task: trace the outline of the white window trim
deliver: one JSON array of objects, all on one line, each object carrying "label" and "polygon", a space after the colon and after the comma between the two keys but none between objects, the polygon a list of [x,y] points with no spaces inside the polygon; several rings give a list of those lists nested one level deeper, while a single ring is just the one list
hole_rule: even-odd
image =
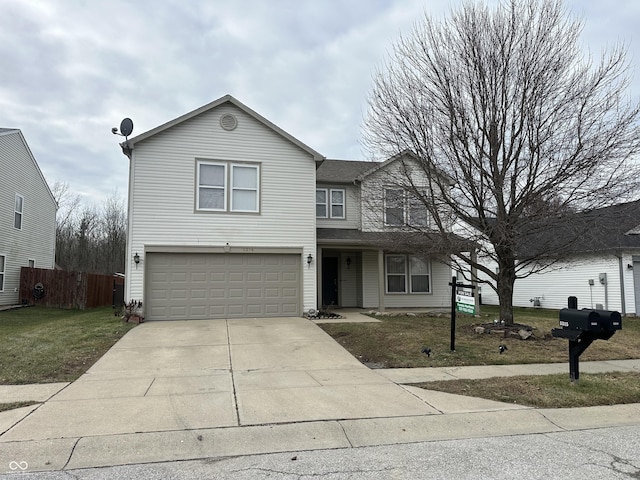
[{"label": "white window trim", "polygon": [[[432,295],[432,268],[430,259],[425,261],[428,267],[428,274],[429,279],[427,292],[413,292],[411,279],[413,275],[411,271],[411,264],[410,260],[413,255],[396,254],[390,253],[392,254],[385,254],[384,262],[385,274],[385,294],[392,295]],[[403,257],[405,268],[405,292],[389,292],[389,275],[395,276],[399,276],[403,274],[387,273],[387,257]],[[418,275],[425,275],[423,274],[415,274]]]},{"label": "white window trim", "polygon": [[[329,189],[325,188],[316,188],[316,194],[317,196],[317,192],[321,191],[325,193],[325,202],[323,203],[318,203],[316,195],[316,218],[319,218],[324,219],[329,218]],[[326,215],[322,216],[317,215],[317,206],[322,204],[325,208],[325,214]]]},{"label": "white window trim", "polygon": [[[14,228],[18,230],[22,230],[24,218],[24,196],[21,195],[17,193],[15,194],[14,203]],[[15,219],[17,214],[21,215],[20,216],[20,228],[16,227],[16,223]],[[16,208],[18,198],[22,199],[21,200],[21,207],[23,208],[19,212]]]},{"label": "white window trim", "polygon": [[[383,186],[383,220],[385,226],[394,227],[401,227],[406,225],[407,210],[406,205],[406,193],[404,189],[398,187],[390,186]],[[398,224],[394,224],[388,223],[387,218],[387,190],[402,191],[402,221]]]},{"label": "white window trim", "polygon": [[[316,218],[323,219],[340,219],[342,220],[346,219],[346,189],[338,188],[316,188],[316,192],[321,191],[325,193],[325,203],[320,203],[316,201]],[[342,203],[333,202],[333,192],[341,192],[342,196]],[[317,215],[317,205],[324,205],[326,215],[322,216]],[[342,215],[333,215],[333,206],[342,206]]]},{"label": "white window trim", "polygon": [[4,291],[4,287],[6,279],[7,258],[8,257],[4,254],[0,253],[0,257],[4,258],[2,264],[3,270],[0,270],[0,279],[1,277],[0,284],[0,293]]},{"label": "white window trim", "polygon": [[[258,213],[260,210],[260,165],[252,164],[230,163],[230,170],[229,192],[230,202],[230,212],[251,213]],[[236,167],[247,168],[252,168],[256,170],[256,184],[255,188],[238,187],[234,187],[233,182],[234,170]],[[245,210],[235,209],[233,205],[233,191],[256,191],[256,204],[254,210]]]},{"label": "white window trim", "polygon": [[[330,189],[330,192],[328,196],[329,209],[329,213],[332,219],[346,219],[346,193],[345,189]],[[334,203],[333,200],[333,195],[332,195],[334,191],[338,191],[342,193],[342,203]],[[333,216],[333,206],[342,205],[342,216]]]},{"label": "white window trim", "polygon": [[[260,208],[261,202],[260,198],[261,192],[260,186],[261,182],[260,165],[255,163],[230,162],[215,160],[196,160],[196,178],[195,193],[196,197],[195,206],[197,212],[245,213],[260,213]],[[201,165],[207,165],[222,166],[224,169],[224,183],[222,187],[201,186],[200,181]],[[233,187],[233,173],[234,167],[254,168],[256,171],[256,188]],[[223,208],[219,209],[207,208],[200,207],[200,188],[209,189],[223,190]],[[256,191],[256,210],[235,210],[233,207],[233,191]]]},{"label": "white window trim", "polygon": [[[227,182],[228,184],[227,176],[228,174],[227,163],[223,162],[207,161],[198,160],[197,163],[196,195],[196,210],[200,211],[223,212],[227,210]],[[200,185],[201,165],[222,166],[224,169],[224,182],[222,187],[216,187]],[[200,188],[214,190],[223,190],[223,202],[224,206],[222,209],[206,208],[200,206]]]},{"label": "white window trim", "polygon": [[32,268],[36,268],[36,260],[32,258],[29,258],[27,259],[28,267],[30,262],[33,262],[33,267],[29,267]]}]

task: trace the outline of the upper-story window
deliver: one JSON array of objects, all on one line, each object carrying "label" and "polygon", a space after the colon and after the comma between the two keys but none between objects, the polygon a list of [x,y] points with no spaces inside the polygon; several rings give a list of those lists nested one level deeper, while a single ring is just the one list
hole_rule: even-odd
[{"label": "upper-story window", "polygon": [[395,188],[385,188],[384,193],[384,224],[390,226],[401,226],[405,224],[404,190]]},{"label": "upper-story window", "polygon": [[421,199],[414,196],[409,198],[408,202],[408,214],[407,223],[412,226],[429,226],[429,215],[427,209],[425,205]]},{"label": "upper-story window", "polygon": [[14,218],[14,227],[19,230],[22,229],[23,213],[23,208],[24,200],[23,196],[17,194],[15,195]]},{"label": "upper-story window", "polygon": [[418,226],[429,226],[429,218],[427,210],[422,200],[411,193],[399,188],[388,187],[384,189],[384,224],[388,226],[401,226],[405,225]]},{"label": "upper-story window", "polygon": [[316,217],[321,218],[344,219],[346,210],[345,205],[345,189],[316,189]]},{"label": "upper-story window", "polygon": [[201,211],[236,212],[249,212],[254,213],[259,212],[259,199],[260,191],[259,182],[260,174],[258,165],[221,162],[197,161],[197,180],[196,209]]}]

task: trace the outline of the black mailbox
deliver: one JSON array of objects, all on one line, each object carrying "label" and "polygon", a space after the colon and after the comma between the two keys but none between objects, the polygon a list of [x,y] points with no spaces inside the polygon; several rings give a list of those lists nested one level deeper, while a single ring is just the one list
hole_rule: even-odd
[{"label": "black mailbox", "polygon": [[616,311],[600,310],[595,310],[600,317],[600,323],[603,330],[621,330],[622,326],[622,318],[620,313]]},{"label": "black mailbox", "polygon": [[621,330],[621,325],[622,321],[620,313],[616,311],[585,309],[579,310],[566,308],[560,310],[559,317],[559,325],[564,329],[592,332],[606,332],[614,330]]},{"label": "black mailbox", "polygon": [[570,377],[572,382],[579,380],[579,357],[595,339],[609,340],[616,331],[622,329],[622,319],[620,313],[616,311],[585,309],[579,310],[571,308],[564,308],[559,311],[559,323],[561,328],[551,330],[553,337],[569,339],[569,355]]},{"label": "black mailbox", "polygon": [[559,323],[560,327],[573,330],[590,331],[601,331],[601,316],[594,310],[587,310],[589,309],[577,310],[566,308],[560,310],[559,315]]}]

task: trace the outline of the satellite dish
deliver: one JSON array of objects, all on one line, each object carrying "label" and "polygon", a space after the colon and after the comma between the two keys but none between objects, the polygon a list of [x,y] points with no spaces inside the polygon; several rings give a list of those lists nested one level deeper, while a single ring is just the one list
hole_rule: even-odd
[{"label": "satellite dish", "polygon": [[121,134],[127,137],[132,133],[133,127],[133,123],[131,119],[130,118],[126,118],[124,119],[123,119],[120,125],[120,130]]}]

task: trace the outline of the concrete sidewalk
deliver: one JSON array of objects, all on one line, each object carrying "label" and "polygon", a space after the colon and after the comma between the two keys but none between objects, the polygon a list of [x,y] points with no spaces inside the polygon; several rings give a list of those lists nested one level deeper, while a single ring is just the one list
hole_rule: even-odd
[{"label": "concrete sidewalk", "polygon": [[[503,377],[529,375],[539,375],[566,374],[569,379],[569,367],[568,363],[531,364],[446,367],[404,368],[374,370],[378,373],[396,383],[407,384],[446,380],[469,379],[481,379],[495,377]],[[633,372],[640,372],[640,359],[632,359],[630,360],[619,360],[580,362],[580,373]]]},{"label": "concrete sidewalk", "polygon": [[314,449],[341,448],[445,439],[537,433],[605,426],[640,424],[640,404],[582,409],[543,410],[419,389],[399,384],[425,380],[427,372],[421,372],[421,380],[392,377],[399,372],[369,370],[312,322],[298,318],[274,318],[209,321],[144,323],[129,332],[80,379],[56,392],[43,404],[0,413],[0,472],[9,472],[10,465],[28,465],[28,471],[63,469]]}]

